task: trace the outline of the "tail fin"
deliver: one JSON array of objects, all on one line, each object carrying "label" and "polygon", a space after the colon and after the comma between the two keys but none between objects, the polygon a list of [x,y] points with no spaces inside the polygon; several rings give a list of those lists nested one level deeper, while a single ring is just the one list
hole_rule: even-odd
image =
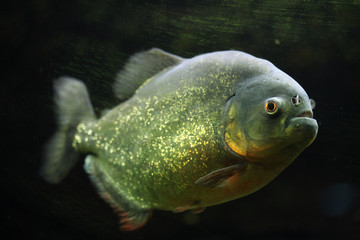
[{"label": "tail fin", "polygon": [[43,167],[42,165],[41,174],[49,183],[58,183],[66,176],[77,162],[79,155],[72,146],[74,136],[76,132],[77,125],[81,122],[86,121],[91,121],[95,119],[95,115],[88,94],[87,88],[81,81],[68,77],[61,77],[55,81],[54,87],[55,91],[55,101],[58,129],[52,138],[46,146]]}]

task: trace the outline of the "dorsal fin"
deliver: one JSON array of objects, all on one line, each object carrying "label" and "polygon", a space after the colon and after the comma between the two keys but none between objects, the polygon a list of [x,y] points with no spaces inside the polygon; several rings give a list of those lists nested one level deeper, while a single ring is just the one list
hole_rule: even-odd
[{"label": "dorsal fin", "polygon": [[149,50],[137,53],[131,56],[127,62],[122,70],[117,74],[115,83],[114,84],[114,89],[115,95],[118,99],[123,100],[130,98],[141,85],[148,79],[159,72],[169,67],[176,65],[183,60],[183,58],[166,52],[157,48],[153,48]]}]

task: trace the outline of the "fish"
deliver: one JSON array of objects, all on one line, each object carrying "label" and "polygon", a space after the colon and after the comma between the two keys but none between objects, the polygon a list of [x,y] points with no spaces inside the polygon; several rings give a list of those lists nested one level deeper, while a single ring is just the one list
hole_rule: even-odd
[{"label": "fish", "polygon": [[54,97],[57,120],[57,130],[46,146],[41,173],[47,182],[57,184],[67,176],[81,156],[85,156],[84,168],[101,197],[109,204],[120,217],[120,227],[124,232],[142,228],[148,221],[154,210],[164,210],[176,213],[188,210],[198,214],[208,207],[243,197],[260,189],[276,178],[306,148],[315,140],[318,130],[318,123],[313,117],[315,102],[295,80],[268,61],[236,50],[210,52],[187,59],[155,48],[133,54],[117,75],[113,86],[118,102],[115,107],[106,111],[100,116],[96,116],[85,84],[78,79],[66,76],[60,77],[54,81]]}]

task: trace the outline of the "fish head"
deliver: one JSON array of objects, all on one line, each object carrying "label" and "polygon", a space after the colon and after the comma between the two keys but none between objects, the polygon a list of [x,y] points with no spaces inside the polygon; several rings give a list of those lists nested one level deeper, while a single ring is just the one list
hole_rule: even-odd
[{"label": "fish head", "polygon": [[225,114],[224,139],[227,146],[231,152],[239,155],[251,162],[267,164],[278,161],[291,160],[295,159],[303,150],[313,142],[317,134],[318,128],[317,122],[313,117],[313,109],[315,105],[314,101],[310,99],[305,91],[297,82],[287,75],[279,70],[278,72],[264,74],[251,79],[242,86],[238,88],[235,94],[227,102]]}]

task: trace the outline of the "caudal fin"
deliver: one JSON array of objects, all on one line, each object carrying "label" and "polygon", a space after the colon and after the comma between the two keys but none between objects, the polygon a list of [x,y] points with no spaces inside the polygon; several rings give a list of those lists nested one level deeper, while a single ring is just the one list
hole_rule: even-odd
[{"label": "caudal fin", "polygon": [[76,132],[77,125],[81,122],[86,121],[91,121],[95,119],[95,115],[91,104],[86,86],[81,81],[68,77],[61,77],[55,81],[54,87],[55,91],[55,98],[54,96],[57,119],[57,123],[58,127],[56,132],[46,146],[43,165],[41,169],[41,175],[50,183],[58,183],[66,176],[77,162],[79,155],[72,146],[74,136]]}]

